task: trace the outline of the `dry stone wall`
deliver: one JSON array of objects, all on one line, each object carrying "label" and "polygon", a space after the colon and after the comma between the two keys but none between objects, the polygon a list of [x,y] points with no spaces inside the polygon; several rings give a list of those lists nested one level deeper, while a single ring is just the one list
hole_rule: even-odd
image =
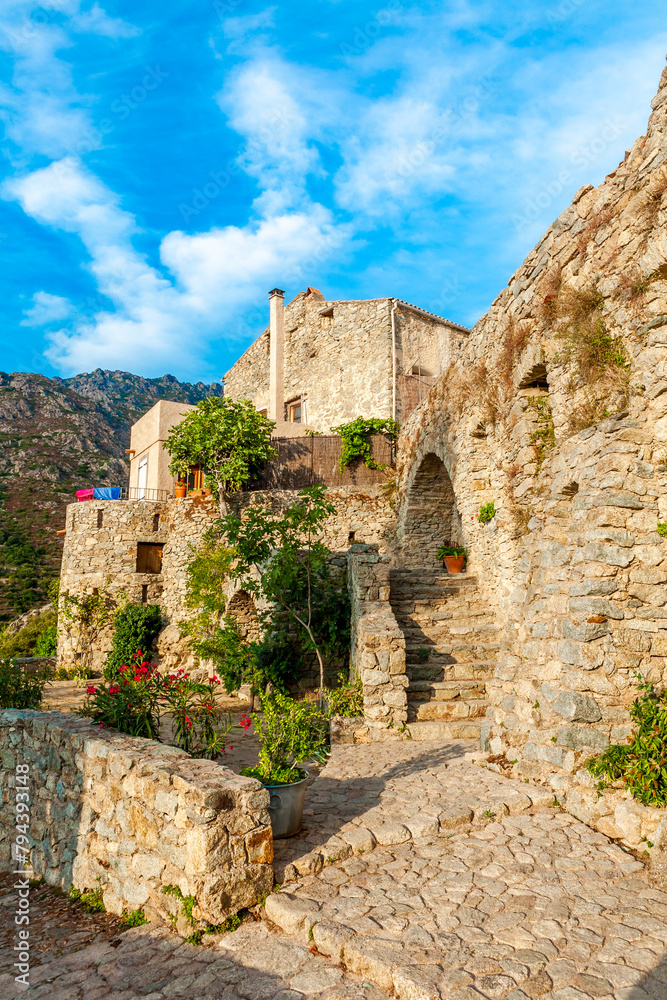
[{"label": "dry stone wall", "polygon": [[[458,359],[402,428],[398,458],[400,504],[394,560],[412,566],[437,539],[413,529],[434,507],[424,483],[439,460],[453,491],[455,517],[442,525],[441,542],[463,542],[469,550],[469,565],[503,629],[503,644],[494,680],[488,686],[491,703],[483,743],[523,777],[544,780],[577,815],[613,836],[628,834],[626,794],[607,793],[600,799],[583,767],[611,742],[624,742],[630,731],[629,706],[637,694],[636,673],[662,687],[667,683],[667,542],[655,529],[667,516],[667,76],[665,70],[646,136],[640,138],[600,188],[581,188],[473,330]],[[480,505],[494,503],[496,514],[487,525],[478,520]],[[644,817],[646,831],[657,819]]]},{"label": "dry stone wall", "polygon": [[230,914],[257,902],[273,886],[273,844],[268,809],[268,793],[257,780],[243,777],[211,761],[195,760],[177,748],[95,727],[69,713],[7,710],[0,713],[0,749],[2,756],[2,804],[0,808],[0,862],[8,867],[15,838],[16,765],[27,766],[30,813],[29,831],[33,871],[51,885],[82,890],[101,888],[106,909],[117,914],[142,908],[150,921],[180,917],[180,902],[173,896],[162,893],[164,886],[178,886],[183,896],[195,896],[194,918],[218,925]]}]

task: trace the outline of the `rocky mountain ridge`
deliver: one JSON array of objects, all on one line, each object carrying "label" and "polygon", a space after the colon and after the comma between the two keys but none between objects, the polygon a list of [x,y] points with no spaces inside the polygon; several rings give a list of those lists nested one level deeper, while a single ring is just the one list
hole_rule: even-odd
[{"label": "rocky mountain ridge", "polygon": [[152,380],[125,372],[100,370],[66,379],[30,373],[0,373],[0,622],[43,601],[46,582],[58,572],[62,543],[56,532],[63,527],[65,506],[73,500],[76,489],[96,485],[126,485],[129,469],[125,449],[129,447],[130,425],[161,398],[194,404],[209,396],[222,395],[221,384],[182,383],[169,374]]}]

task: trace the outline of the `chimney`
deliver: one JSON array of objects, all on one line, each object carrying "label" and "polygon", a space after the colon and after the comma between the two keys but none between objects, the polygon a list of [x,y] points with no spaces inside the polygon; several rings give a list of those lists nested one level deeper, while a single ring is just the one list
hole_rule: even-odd
[{"label": "chimney", "polygon": [[270,377],[268,418],[281,424],[285,419],[284,410],[284,291],[274,287],[269,293],[270,303]]}]

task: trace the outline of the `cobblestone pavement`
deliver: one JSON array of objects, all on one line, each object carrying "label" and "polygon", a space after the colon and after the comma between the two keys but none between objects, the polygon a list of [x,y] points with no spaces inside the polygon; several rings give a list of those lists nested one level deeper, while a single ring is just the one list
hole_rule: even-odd
[{"label": "cobblestone pavement", "polygon": [[208,937],[208,946],[186,944],[173,930],[146,925],[128,930],[110,940],[101,939],[90,945],[42,964],[33,963],[28,990],[17,987],[10,975],[0,973],[0,997],[4,1000],[20,996],[26,1000],[132,1000],[167,1000],[172,997],[211,998],[218,1000],[301,1000],[305,997],[317,997],[323,1000],[387,1000],[386,994],[369,982],[343,971],[336,962],[317,954],[314,948],[270,930],[264,922],[243,924],[236,932]]},{"label": "cobblestone pavement", "polygon": [[[484,769],[461,757],[461,746],[429,746],[422,743],[385,747],[340,747],[312,787],[310,823],[318,817],[333,829],[333,792],[328,791],[328,810],[320,783],[338,777],[341,795],[336,807],[349,824],[339,824],[339,839],[354,848],[347,856],[309,873],[302,861],[314,853],[304,853],[292,864],[303,869],[267,900],[265,915],[275,925],[314,943],[320,953],[341,959],[347,969],[366,977],[402,1000],[474,1000],[504,998],[508,1000],[585,1000],[667,1000],[667,895],[650,884],[642,861],[554,806],[551,794],[527,803],[536,790]],[[318,838],[309,830],[302,842],[302,850]]]},{"label": "cobblestone pavement", "polygon": [[553,803],[553,793],[548,789],[507,778],[467,761],[465,755],[477,746],[472,741],[440,742],[404,742],[334,747],[328,763],[319,773],[314,771],[307,790],[302,833],[299,837],[274,843],[276,880],[282,884],[301,875],[313,874],[323,867],[357,852],[437,834],[443,822],[449,832],[473,821],[548,806]]}]

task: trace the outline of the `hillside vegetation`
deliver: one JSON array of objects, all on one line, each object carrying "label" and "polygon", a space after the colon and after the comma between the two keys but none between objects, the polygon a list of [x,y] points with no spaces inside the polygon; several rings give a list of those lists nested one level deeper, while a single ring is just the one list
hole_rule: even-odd
[{"label": "hillside vegetation", "polygon": [[97,371],[67,379],[52,378],[30,373],[0,373],[0,621],[7,621],[30,608],[45,603],[48,581],[58,574],[63,541],[55,533],[64,526],[65,505],[74,501],[75,490],[90,486],[121,486],[127,483],[129,468],[125,451],[129,446],[130,426],[160,398],[195,404],[207,396],[223,394],[221,385],[179,383],[172,375],[152,380],[119,371]]}]

